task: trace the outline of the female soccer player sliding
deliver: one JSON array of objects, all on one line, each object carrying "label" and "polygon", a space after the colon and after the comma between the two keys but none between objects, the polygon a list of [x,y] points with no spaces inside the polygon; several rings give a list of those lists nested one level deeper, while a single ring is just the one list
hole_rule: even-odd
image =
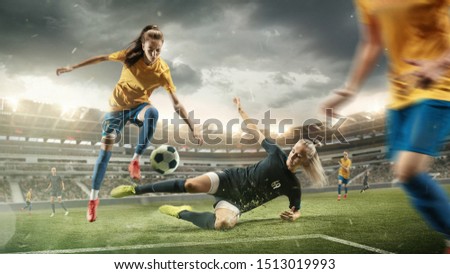
[{"label": "female soccer player sliding", "polygon": [[391,161],[394,161],[394,175],[411,199],[412,204],[430,226],[446,237],[446,252],[450,254],[450,205],[448,196],[443,188],[427,174],[432,158],[438,154],[439,150],[450,130],[450,24],[448,12],[450,4],[450,0],[437,0],[417,1],[409,0],[395,1],[373,0],[355,0],[359,12],[362,32],[359,48],[354,58],[353,69],[350,73],[347,85],[330,96],[323,104],[323,109],[335,109],[341,106],[357,93],[383,49],[387,53],[389,64],[390,99],[387,115],[388,142]]},{"label": "female soccer player sliding", "polygon": [[191,222],[201,228],[221,230],[233,228],[237,223],[240,215],[282,195],[288,196],[289,202],[288,209],[279,215],[283,220],[294,221],[300,217],[301,199],[301,185],[295,173],[300,168],[308,178],[317,185],[325,184],[326,178],[315,145],[309,140],[299,140],[294,146],[288,155],[277,145],[265,138],[242,108],[238,97],[233,100],[240,114],[248,128],[268,154],[267,157],[256,163],[247,167],[225,169],[220,172],[210,172],[194,178],[186,179],[173,179],[155,183],[137,186],[119,186],[112,190],[111,195],[116,198],[153,192],[187,193],[206,193],[214,196],[216,201],[214,205],[214,213],[208,212],[194,212],[190,206],[175,206],[165,205],[159,208],[162,213]]},{"label": "female soccer player sliding", "polygon": [[98,195],[111,155],[111,151],[116,139],[128,121],[139,127],[139,138],[134,155],[128,168],[130,175],[133,179],[141,179],[139,160],[142,154],[149,144],[156,128],[158,117],[158,110],[150,103],[149,98],[154,90],[159,87],[164,87],[168,92],[172,100],[173,106],[178,115],[186,122],[199,144],[203,142],[202,137],[194,131],[194,126],[185,109],[175,93],[176,88],[173,83],[168,65],[160,57],[161,50],[164,42],[164,35],[156,25],[149,25],[144,27],[137,38],[132,42],[128,48],[108,55],[95,56],[75,65],[60,68],[56,70],[57,75],[69,72],[77,68],[105,61],[118,61],[124,63],[120,78],[109,100],[110,110],[105,116],[102,125],[101,149],[93,171],[92,182],[92,188],[88,205],[87,218],[88,222],[94,222],[97,216],[96,212],[99,202]]}]

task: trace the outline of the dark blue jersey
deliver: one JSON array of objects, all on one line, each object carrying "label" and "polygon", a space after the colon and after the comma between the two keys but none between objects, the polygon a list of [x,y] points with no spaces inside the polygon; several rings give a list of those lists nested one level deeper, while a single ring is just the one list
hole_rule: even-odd
[{"label": "dark blue jersey", "polygon": [[219,173],[220,183],[219,188],[215,196],[229,201],[233,203],[243,212],[248,211],[280,196],[286,195],[289,200],[289,208],[295,207],[297,210],[300,209],[301,191],[300,183],[297,177],[288,169],[286,164],[287,156],[277,145],[265,139],[261,144],[268,154],[267,157],[252,165],[242,168],[234,168],[226,169],[221,173]]},{"label": "dark blue jersey", "polygon": [[62,183],[63,181],[61,176],[57,175],[54,176],[50,174],[48,177],[49,182],[50,180],[52,192],[61,192],[62,188]]}]

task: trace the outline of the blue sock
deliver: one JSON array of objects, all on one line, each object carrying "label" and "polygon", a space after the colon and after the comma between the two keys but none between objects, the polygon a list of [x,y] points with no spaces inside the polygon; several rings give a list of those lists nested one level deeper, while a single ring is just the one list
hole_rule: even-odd
[{"label": "blue sock", "polygon": [[434,180],[426,173],[421,173],[402,184],[403,187],[409,195],[413,206],[433,229],[444,234],[450,240],[450,202],[444,189],[440,187],[439,183]]},{"label": "blue sock", "polygon": [[214,214],[210,212],[193,212],[185,210],[179,213],[179,218],[191,222],[195,225],[201,228],[206,229],[215,229],[215,222],[216,218],[215,214]]},{"label": "blue sock", "polygon": [[95,165],[94,170],[92,177],[92,189],[97,190],[101,189],[100,188],[106,172],[107,166],[109,162],[112,152],[101,149],[99,153],[99,155]]},{"label": "blue sock", "polygon": [[157,122],[159,115],[159,114],[156,108],[152,107],[147,109],[144,115],[144,119],[143,124],[139,129],[139,132],[138,143],[135,149],[135,153],[139,155],[142,155],[144,151],[147,147],[149,143],[152,139],[155,131]]},{"label": "blue sock", "polygon": [[338,187],[338,193],[340,196],[341,192],[341,184],[339,184]]},{"label": "blue sock", "polygon": [[186,192],[186,190],[184,186],[186,180],[184,179],[172,179],[168,180],[159,182],[136,186],[135,189],[136,195],[138,195],[146,193],[163,192],[170,193],[181,193]]}]

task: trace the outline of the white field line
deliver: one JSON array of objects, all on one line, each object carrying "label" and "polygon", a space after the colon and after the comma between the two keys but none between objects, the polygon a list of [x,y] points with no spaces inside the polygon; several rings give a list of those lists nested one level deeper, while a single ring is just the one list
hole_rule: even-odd
[{"label": "white field line", "polygon": [[320,238],[326,240],[354,247],[377,253],[386,254],[390,254],[392,253],[384,250],[336,238],[321,234],[311,234],[309,235],[287,236],[282,236],[262,238],[236,239],[232,240],[228,239],[226,240],[203,242],[191,242],[169,243],[150,244],[140,245],[118,246],[90,248],[67,249],[57,250],[34,251],[21,253],[22,254],[63,254],[86,253],[117,251],[136,250],[144,249],[165,248],[212,245],[232,244],[255,242],[270,242],[294,240],[307,239],[316,239]]}]

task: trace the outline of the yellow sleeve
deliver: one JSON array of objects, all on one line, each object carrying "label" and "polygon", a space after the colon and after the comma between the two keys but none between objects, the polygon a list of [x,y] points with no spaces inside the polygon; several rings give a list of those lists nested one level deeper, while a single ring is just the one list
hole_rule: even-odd
[{"label": "yellow sleeve", "polygon": [[[361,23],[368,24],[370,21],[369,16],[370,18],[369,11],[366,0],[354,0],[354,4],[358,15],[359,20]],[[450,0],[446,0],[449,1],[450,1]]]},{"label": "yellow sleeve", "polygon": [[124,62],[126,57],[126,50],[123,50],[119,51],[112,53],[108,56],[108,60],[113,61],[115,61]]},{"label": "yellow sleeve", "polygon": [[161,84],[168,92],[172,93],[176,92],[176,88],[173,82],[169,68],[161,74],[161,79],[162,83]]}]

